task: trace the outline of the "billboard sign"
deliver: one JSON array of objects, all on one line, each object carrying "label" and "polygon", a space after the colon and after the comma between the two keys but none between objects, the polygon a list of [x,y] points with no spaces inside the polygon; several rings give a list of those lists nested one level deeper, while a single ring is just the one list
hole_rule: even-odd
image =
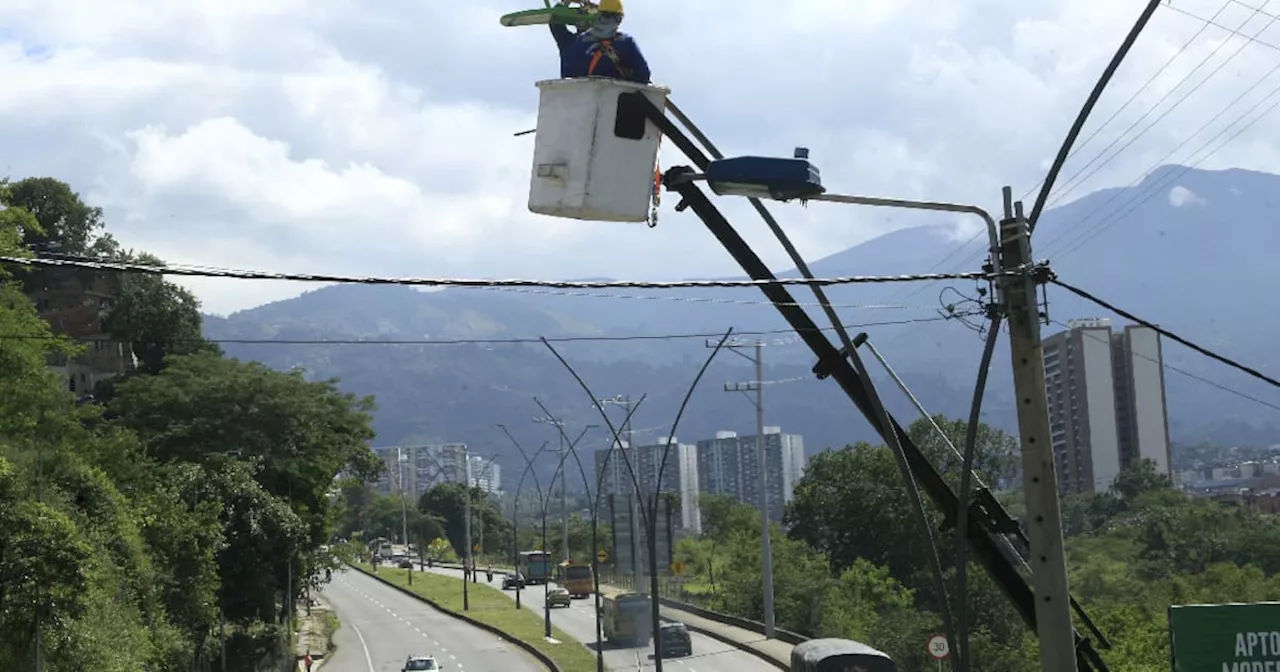
[{"label": "billboard sign", "polygon": [[1280,672],[1280,602],[1197,605],[1176,605],[1169,608],[1169,619],[1173,665],[1174,672]]}]

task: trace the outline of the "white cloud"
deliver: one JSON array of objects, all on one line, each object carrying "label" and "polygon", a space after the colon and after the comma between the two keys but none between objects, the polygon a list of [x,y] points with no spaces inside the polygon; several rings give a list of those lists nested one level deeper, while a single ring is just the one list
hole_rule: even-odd
[{"label": "white cloud", "polygon": [[[691,215],[674,213],[667,197],[658,228],[549,219],[525,211],[532,137],[511,137],[533,125],[537,98],[533,82],[556,73],[554,48],[544,28],[501,29],[496,17],[524,5],[484,0],[466,3],[272,0],[12,0],[0,6],[0,133],[8,176],[55,175],[106,208],[110,226],[125,243],[182,263],[371,275],[704,277],[737,271]],[[658,78],[725,152],[788,155],[794,146],[808,146],[832,191],[974,203],[996,210],[1004,183],[1021,195],[1038,181],[1084,97],[1137,13],[1141,3],[1092,0],[957,2],[938,0],[684,2],[655,0],[632,5],[626,28],[640,39]],[[1091,135],[1204,24],[1162,7],[1099,106],[1050,204],[1065,203],[1100,187],[1130,184],[1160,160],[1280,171],[1277,121],[1267,118],[1215,153],[1207,142],[1276,84],[1267,81],[1202,132],[1198,129],[1273,66],[1268,48],[1250,44],[1176,109],[1165,111],[1246,42],[1236,36],[1202,66],[1227,32],[1210,27],[1094,139]],[[962,239],[975,229],[955,218],[816,204],[775,208],[803,253],[813,258],[896,228],[928,221],[955,224]],[[191,281],[210,309],[226,311],[301,291],[290,284]],[[774,264],[784,260],[742,203],[726,202],[723,208]],[[1214,20],[1253,36],[1266,21],[1233,4]],[[1221,3],[1189,0],[1177,8],[1208,18]],[[1136,142],[1111,142],[1133,124],[1132,135],[1158,119]],[[1280,27],[1270,26],[1256,39],[1280,44]],[[666,147],[663,166],[684,161]]]},{"label": "white cloud", "polygon": [[1182,186],[1174,186],[1168,193],[1168,203],[1174,207],[1183,207],[1189,205],[1207,205],[1208,201],[1200,197],[1194,192]]}]

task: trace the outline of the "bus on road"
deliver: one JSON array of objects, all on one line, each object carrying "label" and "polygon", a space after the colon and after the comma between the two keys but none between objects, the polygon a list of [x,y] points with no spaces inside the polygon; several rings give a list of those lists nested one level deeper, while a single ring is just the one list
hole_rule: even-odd
[{"label": "bus on road", "polygon": [[570,560],[560,563],[559,570],[559,581],[562,587],[568,591],[572,598],[586,598],[595,592],[594,579],[592,569],[590,565],[573,564]]},{"label": "bus on road", "polygon": [[523,576],[527,584],[545,584],[552,578],[552,570],[550,553],[542,551],[526,551],[520,553],[519,565],[518,570]]},{"label": "bus on road", "polygon": [[602,620],[604,634],[607,641],[616,645],[635,647],[648,646],[652,637],[652,628],[650,600],[647,595],[638,593],[622,593],[603,597]]}]

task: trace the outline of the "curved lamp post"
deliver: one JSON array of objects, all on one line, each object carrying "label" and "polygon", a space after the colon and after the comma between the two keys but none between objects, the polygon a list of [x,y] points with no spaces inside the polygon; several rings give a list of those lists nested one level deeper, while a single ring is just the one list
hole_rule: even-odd
[{"label": "curved lamp post", "polygon": [[[656,522],[661,481],[670,452],[672,435],[674,436],[684,412],[705,372],[733,333],[729,328],[707,357],[691,383],[679,408],[667,437],[667,441],[654,485],[654,495],[650,507],[641,506],[642,522],[646,524],[650,575],[651,624],[653,637],[655,671],[662,672],[663,662],[660,632],[659,586],[657,566]],[[541,338],[542,342],[572,376],[591,401],[613,436],[615,446],[620,445],[620,439],[617,428],[610,420],[599,398],[577,372],[546,338]],[[643,492],[630,459],[624,450],[623,457],[632,481],[636,498],[643,498]]]},{"label": "curved lamp post", "polygon": [[[566,452],[561,456],[556,475],[545,491],[539,490],[542,526],[541,531],[542,546],[545,553],[546,545],[546,520],[551,491],[557,479],[563,474],[562,463],[570,453]],[[505,425],[498,425],[517,449],[526,462],[526,468],[531,468],[532,464],[531,457],[514,437]],[[549,604],[545,598],[545,583],[544,586],[544,625],[545,637],[552,638],[552,628]],[[590,428],[586,428],[578,438],[579,441]],[[517,562],[517,571],[520,569]]]},{"label": "curved lamp post", "polygon": [[[517,484],[514,494],[513,513],[513,533],[512,537],[513,551],[513,566],[519,575],[519,549],[518,534],[520,494],[526,477],[532,474],[540,502],[542,497],[542,490],[533,469],[534,460],[549,446],[549,442],[544,442],[532,456],[525,456],[521,447],[521,456],[525,459],[526,465]],[[521,581],[517,581],[515,589],[515,601],[517,610],[521,607]],[[504,432],[510,435],[505,425],[497,424]]]},{"label": "curved lamp post", "polygon": [[[608,451],[600,473],[597,477],[596,486],[593,496],[588,477],[576,449],[577,440],[569,443],[571,452],[578,467],[591,504],[589,508],[591,527],[591,560],[594,589],[593,593],[596,642],[597,672],[604,672],[603,647],[602,641],[603,637],[601,614],[598,553],[599,549],[598,530],[598,513],[604,476],[608,471],[608,463],[618,446],[615,440]],[[629,424],[632,416],[640,406],[638,402],[629,409],[625,422]],[[556,425],[562,441],[569,441],[564,432],[563,422]],[[551,414],[535,396],[534,401],[549,418]],[[588,428],[597,427],[590,424]]]}]

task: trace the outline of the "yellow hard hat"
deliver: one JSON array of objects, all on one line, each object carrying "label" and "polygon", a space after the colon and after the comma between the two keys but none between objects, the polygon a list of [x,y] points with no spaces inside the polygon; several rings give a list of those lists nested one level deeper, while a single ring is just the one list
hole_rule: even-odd
[{"label": "yellow hard hat", "polygon": [[600,0],[598,8],[598,11],[602,13],[613,13],[621,15],[624,14],[623,4],[622,0]]}]

